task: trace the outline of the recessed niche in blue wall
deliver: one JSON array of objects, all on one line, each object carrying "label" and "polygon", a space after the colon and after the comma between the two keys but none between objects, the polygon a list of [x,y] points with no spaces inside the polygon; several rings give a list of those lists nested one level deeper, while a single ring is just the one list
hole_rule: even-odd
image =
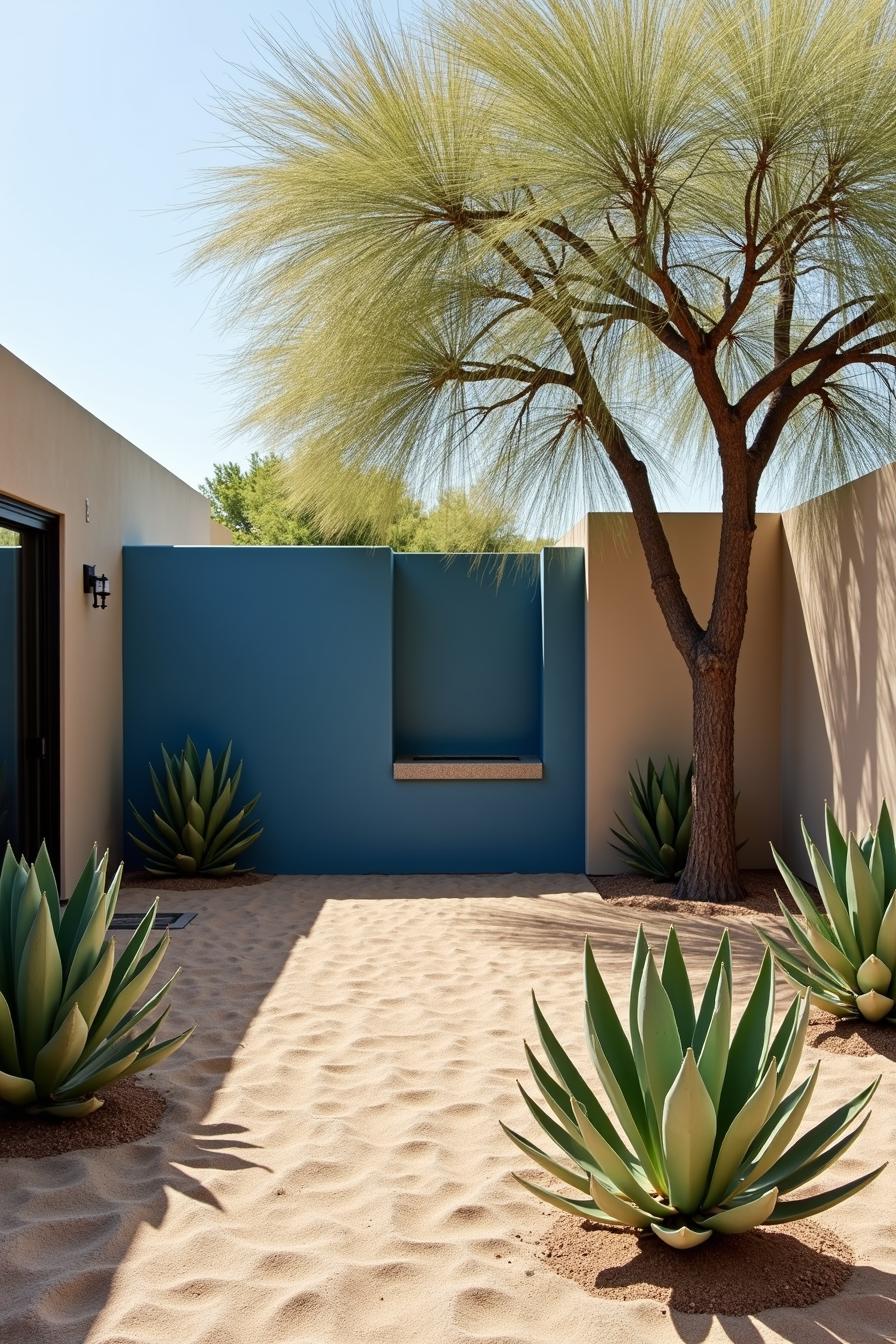
[{"label": "recessed niche in blue wall", "polygon": [[[266,830],[249,857],[259,870],[286,873],[581,871],[584,859],[584,567],[582,550],[560,548],[525,558],[516,576],[511,561],[499,586],[485,584],[491,559],[473,568],[463,556],[446,566],[444,557],[393,554],[385,548],[136,547],[123,553],[125,792],[142,811],[151,806],[147,761],[158,761],[160,741],[178,748],[188,733],[217,752],[232,736],[236,756],[245,758],[244,796],[261,792],[258,814]],[[402,740],[481,751],[532,744],[544,762],[543,779],[396,781],[391,777],[397,735],[392,706],[400,704]]]},{"label": "recessed niche in blue wall", "polygon": [[540,566],[538,555],[476,557],[412,554],[394,555],[394,701],[396,756],[540,756],[542,655]]}]

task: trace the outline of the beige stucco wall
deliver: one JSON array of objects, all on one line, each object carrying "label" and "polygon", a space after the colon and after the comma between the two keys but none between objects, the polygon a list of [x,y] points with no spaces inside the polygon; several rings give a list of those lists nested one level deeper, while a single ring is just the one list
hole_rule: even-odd
[{"label": "beige stucco wall", "polygon": [[821,839],[824,799],[829,798],[842,824],[863,830],[875,816],[882,795],[896,803],[896,466],[890,466],[785,514],[782,709],[782,783],[784,810],[784,842],[789,858],[801,860],[800,815],[804,813],[809,830]]},{"label": "beige stucco wall", "polygon": [[[619,871],[622,861],[608,843],[615,813],[627,814],[627,775],[636,760],[674,754],[687,761],[691,751],[691,697],[689,675],[671,641],[651,589],[648,572],[630,515],[591,514],[564,538],[564,543],[586,547],[587,613],[586,617],[587,863],[589,872]],[[741,855],[744,866],[768,866],[768,841],[780,839],[779,753],[781,589],[781,531],[779,515],[762,515],[758,520],[749,587],[749,613],[739,669],[736,726],[736,780],[741,796],[738,813],[738,834],[747,841]],[[689,598],[700,621],[709,617],[721,518],[711,514],[666,514],[663,521]]]},{"label": "beige stucco wall", "polygon": [[[62,646],[62,855],[66,881],[76,874],[94,840],[117,856],[121,835],[122,681],[121,634],[122,548],[123,544],[207,544],[230,539],[225,529],[212,529],[205,498],[88,412],[0,346],[0,493],[60,515]],[[84,593],[82,565],[90,562],[110,577],[111,597],[106,611],[94,610]]]}]

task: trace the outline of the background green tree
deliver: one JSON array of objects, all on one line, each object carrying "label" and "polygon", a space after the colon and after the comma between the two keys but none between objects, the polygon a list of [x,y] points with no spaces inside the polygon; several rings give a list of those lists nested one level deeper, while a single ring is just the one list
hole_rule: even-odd
[{"label": "background green tree", "polygon": [[[815,492],[894,457],[891,410],[896,362],[896,10],[889,0],[445,0],[411,28],[391,33],[362,15],[335,27],[328,50],[311,50],[292,37],[266,39],[267,63],[222,100],[222,111],[241,142],[241,160],[220,170],[208,196],[212,218],[200,260],[225,266],[237,280],[235,312],[250,334],[241,364],[252,423],[278,443],[296,444],[294,496],[317,502],[349,524],[367,505],[355,486],[374,468],[397,489],[476,479],[515,513],[528,506],[548,525],[574,501],[631,508],[659,607],[693,685],[694,829],[679,894],[699,899],[739,896],[734,818],[734,700],[759,484],[771,462],[803,492]],[[711,614],[698,621],[682,584],[656,502],[662,468],[683,470],[691,480],[708,458],[721,481],[722,528]]]},{"label": "background green tree", "polygon": [[[397,551],[446,552],[516,552],[536,550],[549,543],[548,538],[528,539],[515,530],[512,512],[476,491],[447,490],[429,513],[405,492],[391,493],[393,512],[385,519],[377,506],[366,520],[356,515],[349,527],[340,526],[337,518],[328,523],[311,507],[300,508],[292,501],[288,468],[276,453],[253,452],[245,468],[234,462],[214,464],[212,475],[199,487],[210,501],[212,517],[230,529],[236,544],[265,545],[387,544]],[[370,494],[375,494],[375,477],[371,474]]]}]

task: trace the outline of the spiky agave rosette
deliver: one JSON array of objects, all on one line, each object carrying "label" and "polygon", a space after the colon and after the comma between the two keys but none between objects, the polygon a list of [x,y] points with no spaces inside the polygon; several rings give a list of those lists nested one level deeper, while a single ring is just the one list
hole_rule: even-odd
[{"label": "spiky agave rosette", "polygon": [[799,987],[808,989],[814,1005],[837,1017],[859,1016],[871,1022],[896,1018],[896,841],[886,801],[882,803],[877,824],[860,842],[852,832],[845,839],[828,805],[825,809],[828,864],[802,822],[803,838],[824,909],[820,909],[772,845],[773,857],[803,920],[797,920],[779,896],[779,906],[799,951],[795,953],[760,927],[756,930],[772,950],[783,974]]},{"label": "spiky agave rosette", "polygon": [[729,937],[724,932],[698,1009],[675,931],[671,926],[659,971],[641,928],[635,941],[629,1001],[629,1035],[624,1031],[587,939],[585,946],[585,1026],[594,1065],[615,1117],[615,1122],[557,1040],[535,1001],[538,1034],[550,1069],[526,1046],[527,1059],[546,1109],[520,1088],[530,1113],[563,1155],[560,1160],[505,1125],[501,1126],[524,1155],[585,1198],[575,1198],[515,1176],[526,1189],[559,1209],[610,1226],[650,1229],[669,1246],[689,1250],[718,1232],[729,1234],[818,1214],[864,1188],[884,1166],[823,1193],[799,1199],[783,1198],[821,1174],[857,1139],[868,1118],[849,1128],[868,1106],[879,1079],[795,1140],[816,1086],[818,1065],[794,1087],[808,1023],[809,997],[794,997],[774,1034],[774,967],[767,951],[743,1015],[731,1036],[732,970]]},{"label": "spiky agave rosette", "polygon": [[8,844],[0,871],[0,1103],[65,1118],[85,1117],[104,1103],[95,1093],[104,1086],[161,1063],[184,1043],[194,1028],[156,1044],[155,1039],[168,1010],[167,1006],[146,1026],[171,986],[177,971],[146,1002],[140,1003],[164,957],[171,939],[167,931],[153,947],[146,949],[158,902],[148,910],[116,961],[114,940],[105,938],[116,906],[123,868],[119,868],[106,888],[107,853],[99,861],[95,845],[67,905],[62,909],[53,868],[43,844],[33,865],[16,858]]},{"label": "spiky agave rosette", "polygon": [[652,759],[648,758],[646,770],[642,775],[640,764],[636,763],[636,774],[629,773],[629,794],[635,825],[634,831],[616,814],[621,831],[611,827],[611,833],[619,843],[610,846],[623,856],[629,868],[659,881],[672,881],[680,875],[686,862],[693,822],[692,791],[693,763],[682,773],[680,764],[668,757],[661,771],[657,771]]},{"label": "spiky agave rosette", "polygon": [[155,876],[227,876],[252,869],[236,869],[236,859],[262,835],[262,828],[246,822],[259,800],[259,794],[229,815],[235,804],[243,767],[241,760],[231,777],[227,775],[233,744],[229,743],[216,762],[208,749],[202,759],[189,736],[181,752],[170,755],[162,744],[164,787],[153,767],[149,767],[152,786],[159,808],[152,811],[152,824],[130,802],[131,811],[149,842],[130,832],[129,837],[147,857],[144,868]]}]

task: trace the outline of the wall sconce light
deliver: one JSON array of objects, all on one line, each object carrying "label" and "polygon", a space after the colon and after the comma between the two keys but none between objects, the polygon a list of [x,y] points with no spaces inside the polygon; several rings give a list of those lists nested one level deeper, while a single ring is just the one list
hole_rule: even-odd
[{"label": "wall sconce light", "polygon": [[85,594],[92,594],[93,598],[92,604],[94,609],[106,609],[107,600],[110,592],[108,577],[104,574],[96,575],[96,566],[85,564],[83,568],[83,585]]}]

